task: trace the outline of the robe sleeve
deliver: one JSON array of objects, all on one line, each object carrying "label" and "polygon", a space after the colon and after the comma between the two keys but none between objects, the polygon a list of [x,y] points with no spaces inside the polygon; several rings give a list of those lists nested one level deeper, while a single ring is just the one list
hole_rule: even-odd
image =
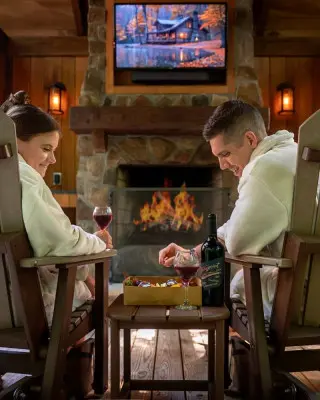
[{"label": "robe sleeve", "polygon": [[288,225],[289,221],[288,211],[282,202],[277,198],[266,184],[254,176],[249,176],[239,192],[239,196],[229,220],[219,229],[218,236],[224,238],[227,251],[231,254],[235,256],[243,254],[252,254],[257,255],[268,245],[276,240]]},{"label": "robe sleeve", "polygon": [[53,196],[50,190],[43,181],[43,183],[39,182],[35,185],[26,185],[22,184],[22,207],[24,223],[30,241],[36,257],[49,256],[74,256],[92,254],[98,253],[106,249],[106,244],[100,239],[96,235],[85,232],[81,227],[71,224],[70,220],[64,213],[62,209]]}]

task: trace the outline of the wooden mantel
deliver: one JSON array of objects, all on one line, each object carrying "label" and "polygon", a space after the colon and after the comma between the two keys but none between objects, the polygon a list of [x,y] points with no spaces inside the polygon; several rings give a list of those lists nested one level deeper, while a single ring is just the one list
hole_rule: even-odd
[{"label": "wooden mantel", "polygon": [[[130,135],[149,136],[153,135],[170,136],[197,136],[202,134],[202,128],[216,107],[186,106],[159,107],[151,106],[116,106],[94,107],[87,107],[77,106],[70,109],[70,128],[77,134],[89,134],[95,131],[103,131],[110,135]],[[269,108],[261,108],[260,110],[268,130],[269,126]]]}]

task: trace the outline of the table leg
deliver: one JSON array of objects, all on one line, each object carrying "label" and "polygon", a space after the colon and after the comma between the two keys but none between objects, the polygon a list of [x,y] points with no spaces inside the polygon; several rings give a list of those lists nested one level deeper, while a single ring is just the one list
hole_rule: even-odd
[{"label": "table leg", "polygon": [[[224,346],[224,355],[225,359],[224,370],[224,387],[225,389],[229,388],[230,385],[232,381],[230,374],[229,367],[229,334],[230,320],[230,316],[225,322],[225,329],[224,333],[225,337]],[[225,265],[225,302],[226,306],[229,310],[231,316],[232,308],[230,296],[230,286],[231,268],[231,264],[226,262]]]},{"label": "table leg", "polygon": [[120,394],[120,345],[119,324],[117,320],[111,320],[111,378],[111,399],[119,398]]},{"label": "table leg", "polygon": [[101,395],[107,390],[108,384],[108,326],[106,314],[107,314],[108,300],[108,286],[109,264],[109,260],[104,261],[106,262],[96,264],[95,269],[95,307],[94,311],[95,325],[95,358],[94,379],[93,388],[96,394]]},{"label": "table leg", "polygon": [[126,329],[123,329],[123,351],[124,369],[123,374],[124,384],[128,382],[130,382],[131,376],[131,331],[132,330],[124,328]]},{"label": "table leg", "polygon": [[224,349],[224,345],[225,337],[224,333],[225,329],[225,320],[217,320],[216,323],[216,335],[215,358],[215,400],[224,400],[224,363],[228,361],[225,360]]},{"label": "table leg", "polygon": [[216,366],[215,353],[215,329],[209,329],[208,332],[208,400],[211,400],[215,398],[215,370]]}]

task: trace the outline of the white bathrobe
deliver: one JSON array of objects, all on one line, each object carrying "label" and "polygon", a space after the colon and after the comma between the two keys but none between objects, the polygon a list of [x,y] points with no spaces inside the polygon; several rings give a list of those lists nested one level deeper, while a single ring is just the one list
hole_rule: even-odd
[{"label": "white bathrobe", "polygon": [[[218,229],[218,237],[224,240],[228,252],[233,255],[249,254],[254,255],[262,254],[277,257],[281,256],[285,231],[289,229],[290,225],[297,154],[297,145],[294,141],[294,137],[292,133],[282,130],[262,140],[252,154],[249,162],[245,168],[239,181],[238,190],[239,196],[230,218],[223,226]],[[260,270],[262,294],[265,318],[270,319],[277,280],[277,268],[269,267],[264,267]],[[243,270],[241,269],[235,275],[231,283],[230,293],[232,297],[238,298],[245,303]]]},{"label": "white bathrobe", "polygon": [[[22,186],[22,211],[25,228],[30,242],[36,257],[51,256],[74,256],[92,254],[100,252],[106,249],[105,243],[96,236],[86,232],[78,226],[72,225],[60,206],[53,196],[51,191],[39,173],[34,169],[19,155],[19,167],[20,179]],[[53,313],[58,274],[58,270],[53,266],[39,268],[40,279],[44,302],[49,325],[51,325]],[[88,266],[78,267],[75,288],[73,306],[74,309],[82,304],[92,296],[85,282],[89,271]]]}]

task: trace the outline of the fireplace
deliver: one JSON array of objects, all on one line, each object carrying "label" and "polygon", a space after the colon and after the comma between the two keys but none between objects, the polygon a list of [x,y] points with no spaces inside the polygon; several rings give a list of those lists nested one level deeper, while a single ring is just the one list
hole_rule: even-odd
[{"label": "fireplace", "polygon": [[119,165],[117,171],[117,184],[110,194],[114,217],[112,225],[112,233],[114,244],[118,251],[118,257],[113,260],[112,271],[112,281],[122,281],[123,274],[136,275],[159,275],[174,274],[173,270],[164,268],[158,264],[158,251],[171,242],[175,242],[185,247],[190,248],[202,242],[207,235],[206,224],[206,217],[211,212],[217,213],[218,223],[222,223],[226,221],[231,211],[230,192],[229,188],[221,188],[214,186],[222,172],[215,166],[169,166],[153,165],[143,166]]},{"label": "fireplace", "polygon": [[[232,98],[242,99],[259,108],[264,118],[267,130],[269,126],[269,110],[262,107],[262,97],[254,67],[252,8],[252,0],[236,0],[234,26],[234,68],[231,73],[234,80],[234,88],[217,92],[204,86],[200,92],[190,85],[187,92],[178,91],[168,93],[159,87],[154,87],[154,93],[132,90],[114,93],[106,90],[109,86],[110,69],[106,63],[106,17],[105,1],[89,0],[88,29],[89,54],[88,66],[81,89],[78,107],[71,107],[70,128],[78,134],[77,209],[77,223],[87,231],[93,232],[95,228],[92,219],[92,211],[95,205],[104,205],[107,199],[111,199],[115,217],[111,227],[114,241],[119,254],[113,261],[112,271],[114,280],[122,280],[123,272],[139,274],[166,274],[170,271],[158,265],[158,251],[172,240],[189,247],[201,242],[206,235],[204,220],[209,212],[217,213],[219,225],[227,220],[237,196],[237,181],[231,172],[218,170],[218,161],[212,154],[210,147],[201,136],[202,127],[212,113],[215,107]],[[174,208],[174,199],[182,192],[182,199],[193,197],[195,216],[203,219],[200,225],[192,225],[188,219],[178,227],[175,215],[181,211]],[[146,217],[156,203],[170,195],[169,211],[157,221]],[[142,214],[144,204],[148,205]]]}]

